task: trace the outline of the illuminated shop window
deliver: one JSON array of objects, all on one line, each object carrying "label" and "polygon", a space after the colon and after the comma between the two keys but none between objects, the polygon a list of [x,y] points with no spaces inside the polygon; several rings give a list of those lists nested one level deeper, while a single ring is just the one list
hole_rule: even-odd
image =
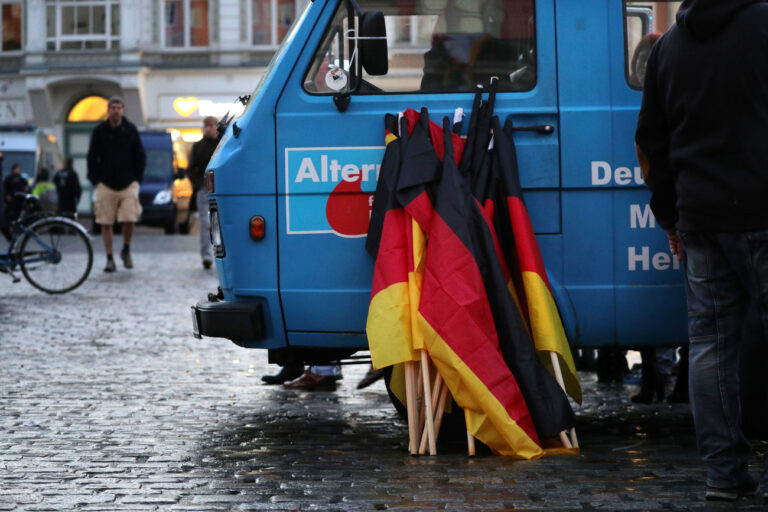
[{"label": "illuminated shop window", "polygon": [[164,28],[164,43],[166,47],[206,47],[210,45],[211,39],[210,33],[212,10],[209,0],[164,0],[163,8]]},{"label": "illuminated shop window", "polygon": [[67,122],[92,122],[103,121],[107,119],[107,115],[108,99],[97,96],[90,96],[79,101],[69,112]]},{"label": "illuminated shop window", "polygon": [[203,135],[201,129],[197,128],[180,128],[176,129],[171,129],[170,132],[172,137],[174,153],[178,168],[187,168],[188,164],[188,156],[190,153],[193,143],[202,139]]},{"label": "illuminated shop window", "polygon": [[119,48],[120,25],[120,13],[119,0],[46,0],[46,35],[47,47],[48,51],[66,50],[115,49]]},{"label": "illuminated shop window", "polygon": [[2,44],[0,51],[14,51],[21,50],[22,44],[22,12],[21,3],[17,2],[10,3],[6,2],[0,2],[0,15],[2,19],[0,33]]}]

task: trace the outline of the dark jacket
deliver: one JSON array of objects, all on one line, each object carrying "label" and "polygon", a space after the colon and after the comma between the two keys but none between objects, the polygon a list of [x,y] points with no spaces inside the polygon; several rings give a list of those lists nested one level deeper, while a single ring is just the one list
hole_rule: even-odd
[{"label": "dark jacket", "polygon": [[88,167],[88,179],[95,186],[100,182],[114,190],[122,190],[128,186],[134,181],[141,182],[146,164],[146,157],[137,128],[124,117],[121,124],[113,129],[107,120],[101,123],[93,130],[87,159]]},{"label": "dark jacket", "polygon": [[63,168],[56,173],[53,180],[57,190],[58,200],[58,208],[59,212],[75,212],[82,192],[78,175],[72,168]]},{"label": "dark jacket", "polygon": [[6,203],[7,204],[15,203],[14,194],[18,192],[29,192],[30,188],[28,182],[20,175],[11,173],[3,180],[3,186]]},{"label": "dark jacket", "polygon": [[650,165],[646,182],[652,192],[651,207],[660,225],[666,229],[675,227],[680,231],[721,231],[740,232],[768,228],[768,4],[761,0],[685,0],[679,9],[676,24],[657,41],[649,57],[636,136],[637,145],[648,158]]},{"label": "dark jacket", "polygon": [[206,168],[218,144],[218,139],[204,137],[200,140],[194,143],[191,152],[190,160],[188,168],[188,175],[194,189],[197,190],[204,185],[204,176]]},{"label": "dark jacket", "polygon": [[3,222],[2,226],[9,224],[17,219],[21,211],[23,204],[23,198],[13,197],[16,192],[29,192],[29,186],[26,180],[21,175],[17,175],[10,173],[3,181],[3,211]]}]

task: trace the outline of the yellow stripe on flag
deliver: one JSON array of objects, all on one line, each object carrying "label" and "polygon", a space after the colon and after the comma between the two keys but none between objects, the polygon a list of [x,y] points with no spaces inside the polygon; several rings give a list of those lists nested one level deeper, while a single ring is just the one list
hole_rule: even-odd
[{"label": "yellow stripe on flag", "polygon": [[555,352],[560,361],[566,392],[578,403],[582,403],[582,391],[570,348],[556,304],[546,284],[538,273],[526,270],[522,275],[527,301],[531,333],[537,351],[541,361],[554,376],[550,355],[542,352]]},{"label": "yellow stripe on flag", "polygon": [[413,271],[408,273],[409,292],[411,311],[412,344],[414,350],[420,350],[424,349],[424,342],[423,335],[418,322],[418,310],[420,302],[425,265],[426,249],[426,238],[424,233],[416,220],[411,219],[412,227],[412,254],[414,265]]},{"label": "yellow stripe on flag", "polygon": [[411,309],[409,295],[409,285],[405,282],[397,282],[380,291],[371,299],[366,328],[373,366],[378,369],[405,361],[420,360],[419,356],[414,352],[411,331]]}]

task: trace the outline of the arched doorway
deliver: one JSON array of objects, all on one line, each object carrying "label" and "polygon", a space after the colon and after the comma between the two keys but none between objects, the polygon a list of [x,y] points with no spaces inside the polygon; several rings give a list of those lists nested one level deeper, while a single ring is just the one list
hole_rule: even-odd
[{"label": "arched doorway", "polygon": [[64,127],[64,150],[66,156],[73,159],[73,165],[79,176],[83,190],[80,202],[78,206],[78,213],[90,213],[92,209],[92,188],[87,179],[87,155],[89,147],[91,134],[94,128],[98,123],[107,119],[107,98],[95,95],[83,98],[74,104],[68,113]]}]

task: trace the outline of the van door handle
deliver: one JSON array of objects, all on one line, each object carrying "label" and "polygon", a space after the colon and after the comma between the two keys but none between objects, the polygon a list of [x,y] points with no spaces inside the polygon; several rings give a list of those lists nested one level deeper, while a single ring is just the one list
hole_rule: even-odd
[{"label": "van door handle", "polygon": [[549,124],[544,125],[522,126],[512,126],[511,131],[518,131],[535,132],[543,135],[550,134],[554,133],[555,127]]}]

